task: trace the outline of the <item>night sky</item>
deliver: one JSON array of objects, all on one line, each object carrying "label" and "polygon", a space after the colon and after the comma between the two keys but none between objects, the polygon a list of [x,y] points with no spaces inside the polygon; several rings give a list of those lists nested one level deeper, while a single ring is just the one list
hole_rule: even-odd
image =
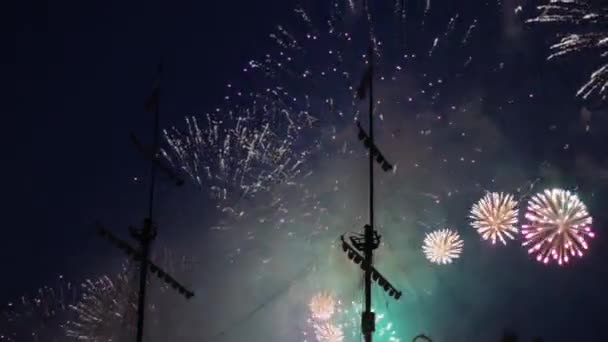
[{"label": "night sky", "polygon": [[[129,134],[134,131],[142,141],[151,141],[152,117],[144,111],[144,104],[152,89],[157,65],[162,58],[164,64],[162,126],[177,123],[186,115],[200,112],[221,100],[225,82],[238,72],[256,48],[252,40],[258,37],[262,40],[290,5],[277,2],[264,9],[243,3],[236,7],[226,4],[200,5],[192,1],[178,6],[152,2],[145,4],[102,3],[85,5],[77,3],[53,4],[23,2],[17,9],[15,65],[7,69],[15,84],[16,95],[9,107],[11,126],[23,128],[7,130],[6,140],[20,147],[8,150],[10,163],[21,166],[6,169],[7,191],[13,199],[5,212],[10,214],[10,236],[2,250],[5,261],[16,255],[23,255],[22,263],[7,263],[7,272],[18,275],[24,282],[3,284],[2,292],[10,298],[37,287],[54,275],[68,270],[91,275],[91,266],[83,267],[83,257],[93,262],[110,251],[91,233],[97,220],[117,228],[139,223],[145,213],[147,195],[146,185],[133,182],[134,177],[145,178],[149,168],[130,144]],[[48,255],[53,255],[53,266],[48,264]],[[255,19],[263,14],[269,19],[262,21]]]},{"label": "night sky", "polygon": [[[378,217],[388,243],[378,254],[379,266],[405,294],[399,303],[390,303],[403,342],[422,332],[435,337],[435,341],[494,341],[505,329],[517,331],[526,339],[542,335],[547,341],[608,340],[608,333],[602,327],[608,299],[604,293],[608,280],[603,262],[608,256],[604,233],[608,218],[602,205],[607,200],[608,164],[605,148],[608,137],[608,114],[596,100],[584,101],[574,95],[598,62],[593,56],[545,61],[556,29],[523,24],[521,19],[534,15],[534,4],[513,0],[475,4],[454,4],[431,0],[431,9],[422,26],[425,1],[408,1],[411,18],[405,26],[408,48],[424,56],[456,12],[463,23],[478,20],[472,43],[461,49],[439,48],[431,58],[420,57],[404,81],[379,85],[376,91],[391,103],[380,110],[388,119],[377,129],[385,156],[400,165],[402,176],[378,185]],[[14,92],[5,107],[5,143],[3,236],[0,251],[4,276],[0,286],[0,302],[7,303],[56,282],[60,275],[76,284],[99,275],[116,273],[124,258],[121,252],[95,234],[96,221],[125,238],[128,225],[140,225],[146,213],[148,165],[128,141],[131,131],[142,141],[151,141],[152,115],[144,111],[144,102],[151,92],[158,63],[162,60],[161,127],[184,126],[184,116],[205,114],[226,103],[227,85],[258,92],[272,81],[243,74],[248,62],[276,49],[268,35],[279,25],[293,24],[295,1],[266,0],[262,2],[60,2],[56,3],[22,2],[15,7],[15,60],[2,67]],[[260,222],[260,217],[274,217],[261,196],[241,205],[247,215],[241,220],[227,220],[211,198],[189,178],[180,189],[161,179],[157,193],[158,249],[167,248],[194,261],[185,281],[198,295],[190,304],[177,297],[174,340],[255,341],[303,341],[307,298],[322,286],[347,297],[356,291],[357,271],[332,243],[342,233],[353,228],[366,208],[366,187],[364,162],[356,156],[333,157],[340,148],[329,144],[330,151],[311,158],[307,167],[317,175],[301,182],[328,208],[336,208],[323,224],[333,227],[307,237],[305,228],[282,222],[280,229]],[[481,240],[467,222],[468,210],[485,189],[510,192],[533,183],[538,192],[547,187],[561,187],[577,191],[593,216],[597,238],[590,242],[590,252],[565,267],[540,265],[515,241],[503,248]],[[465,240],[465,253],[452,265],[440,267],[426,262],[419,248],[429,225],[455,225]],[[345,86],[330,80],[319,90],[293,79],[283,84],[298,99],[310,91],[319,103],[331,96],[339,107],[349,110]],[[334,133],[361,153],[352,127],[320,118],[320,128],[298,143],[307,145]],[[444,76],[446,84],[438,101],[414,101],[401,115],[395,104],[425,87],[419,85]],[[458,128],[440,122],[430,137],[418,134],[425,125],[414,113],[442,114]],[[324,53],[333,47],[320,43],[305,54],[311,69],[327,62]],[[458,155],[480,165],[432,167],[443,155]],[[323,1],[304,1],[312,18],[327,18],[329,6]],[[392,37],[392,11],[379,9],[388,19],[378,26],[378,36]],[[353,29],[353,40],[361,40],[352,56],[365,53],[366,35]],[[401,213],[412,218],[405,233],[395,225]],[[344,190],[329,192],[334,177],[347,183]],[[431,169],[423,172],[410,167],[416,158]],[[398,64],[388,52],[383,65]],[[581,112],[591,110],[591,121],[583,121]],[[461,131],[471,133],[466,140],[453,136]],[[471,55],[470,66],[454,72]],[[469,111],[447,111],[454,104]],[[480,145],[484,151],[479,157],[471,153]],[[447,196],[448,189],[461,189],[460,194]],[[211,229],[224,224],[233,226],[226,230]],[[521,14],[513,14],[518,5],[525,5]],[[306,211],[293,204],[289,212]],[[390,9],[394,0],[380,2]]]}]

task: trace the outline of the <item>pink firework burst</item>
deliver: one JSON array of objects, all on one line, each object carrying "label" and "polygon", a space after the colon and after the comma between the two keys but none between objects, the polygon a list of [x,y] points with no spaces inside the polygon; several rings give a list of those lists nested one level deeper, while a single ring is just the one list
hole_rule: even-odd
[{"label": "pink firework burst", "polygon": [[592,218],[589,214],[585,205],[576,194],[560,189],[551,189],[537,194],[530,199],[525,217],[528,222],[522,226],[522,232],[524,239],[523,246],[531,246],[528,250],[528,254],[536,254],[537,261],[547,264],[552,259],[560,265],[569,262],[569,255],[583,257],[583,252],[589,248],[585,238],[593,238],[594,234],[591,229]]}]

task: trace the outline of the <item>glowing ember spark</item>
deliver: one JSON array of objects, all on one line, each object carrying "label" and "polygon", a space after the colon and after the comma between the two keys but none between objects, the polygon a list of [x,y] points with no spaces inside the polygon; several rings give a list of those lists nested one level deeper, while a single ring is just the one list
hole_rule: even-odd
[{"label": "glowing ember spark", "polygon": [[552,258],[560,265],[569,262],[569,255],[582,257],[584,250],[589,249],[585,237],[593,238],[594,234],[591,229],[592,218],[589,214],[585,205],[576,194],[560,189],[551,189],[537,194],[529,201],[526,216],[527,224],[522,225],[522,233],[525,239],[523,246],[533,245],[528,251],[529,254],[537,253],[536,260],[547,264]]},{"label": "glowing ember spark", "polygon": [[335,300],[332,294],[327,292],[321,292],[312,297],[311,301],[309,304],[310,311],[313,319],[318,320],[325,321],[330,319],[333,315],[335,311]]},{"label": "glowing ember spark", "polygon": [[513,195],[493,192],[487,194],[472,207],[469,217],[473,220],[471,224],[478,232],[484,240],[491,240],[492,244],[495,244],[498,238],[505,246],[506,244],[505,236],[512,240],[518,232],[517,226],[517,202],[513,200]]},{"label": "glowing ember spark", "polygon": [[444,229],[440,230],[437,230],[427,234],[423,243],[423,251],[429,261],[438,264],[448,264],[453,262],[453,260],[458,258],[462,251],[464,243],[460,238],[458,233],[449,229]]}]

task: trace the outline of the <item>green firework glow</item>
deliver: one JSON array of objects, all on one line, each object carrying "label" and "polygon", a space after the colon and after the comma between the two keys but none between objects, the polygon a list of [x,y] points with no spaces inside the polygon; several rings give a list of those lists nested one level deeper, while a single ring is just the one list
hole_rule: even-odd
[{"label": "green firework glow", "polygon": [[[361,329],[361,317],[363,309],[362,300],[355,300],[345,301],[335,298],[335,310],[329,318],[325,319],[319,319],[315,317],[312,311],[309,322],[312,324],[313,330],[317,331],[316,336],[316,342],[357,342],[362,340]],[[397,323],[396,314],[391,311],[389,306],[382,302],[381,297],[374,301],[373,310],[376,314],[375,319],[375,325],[376,327],[374,335],[375,340],[381,342],[396,342],[405,341]],[[327,329],[328,326],[333,329]]]},{"label": "green firework glow", "polygon": [[[353,341],[359,341],[361,336],[361,327],[362,303],[358,301],[352,301],[344,305],[344,309],[339,308],[335,319],[341,322],[337,325],[342,328],[347,342]],[[396,323],[394,320],[394,313],[392,316],[390,311],[380,305],[376,305],[373,309],[375,313],[375,323],[376,329],[374,335],[376,341],[383,342],[399,342],[404,340],[398,332]]]}]

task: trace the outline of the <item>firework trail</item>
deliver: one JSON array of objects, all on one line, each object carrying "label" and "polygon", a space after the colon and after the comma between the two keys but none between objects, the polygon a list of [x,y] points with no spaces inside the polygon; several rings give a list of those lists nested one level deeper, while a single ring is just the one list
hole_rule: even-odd
[{"label": "firework trail", "polygon": [[577,95],[585,99],[596,96],[605,101],[608,96],[608,65],[605,60],[608,56],[608,8],[604,5],[593,5],[589,0],[551,0],[548,4],[537,7],[542,13],[534,18],[528,20],[528,22],[543,23],[557,23],[567,31],[558,36],[559,41],[551,46],[552,52],[547,59],[551,59],[566,55],[582,54],[586,52],[590,52],[600,57],[600,64],[592,73],[588,81],[578,90]]},{"label": "firework trail", "polygon": [[37,294],[32,297],[22,297],[17,301],[9,303],[2,311],[0,330],[0,341],[7,342],[64,342],[66,338],[63,328],[63,324],[72,314],[70,307],[79,300],[79,290],[60,275],[56,286],[46,286],[38,290]]},{"label": "firework trail", "polygon": [[449,264],[451,263],[460,256],[464,244],[457,232],[447,229],[434,231],[426,235],[423,244],[423,251],[429,261],[438,264]]},{"label": "firework trail", "polygon": [[475,228],[484,240],[491,240],[492,244],[495,244],[497,239],[506,245],[506,237],[513,240],[518,232],[516,227],[518,215],[517,203],[510,194],[492,192],[488,193],[473,206],[469,216],[472,220],[471,226]]},{"label": "firework trail", "polygon": [[569,256],[583,256],[583,252],[589,248],[585,238],[591,238],[595,236],[591,229],[592,218],[589,214],[585,205],[576,194],[560,189],[551,189],[537,194],[530,199],[525,217],[528,222],[522,226],[522,233],[525,240],[522,246],[531,246],[528,250],[529,254],[536,254],[537,261],[547,264],[552,259],[560,265],[569,262]]}]

